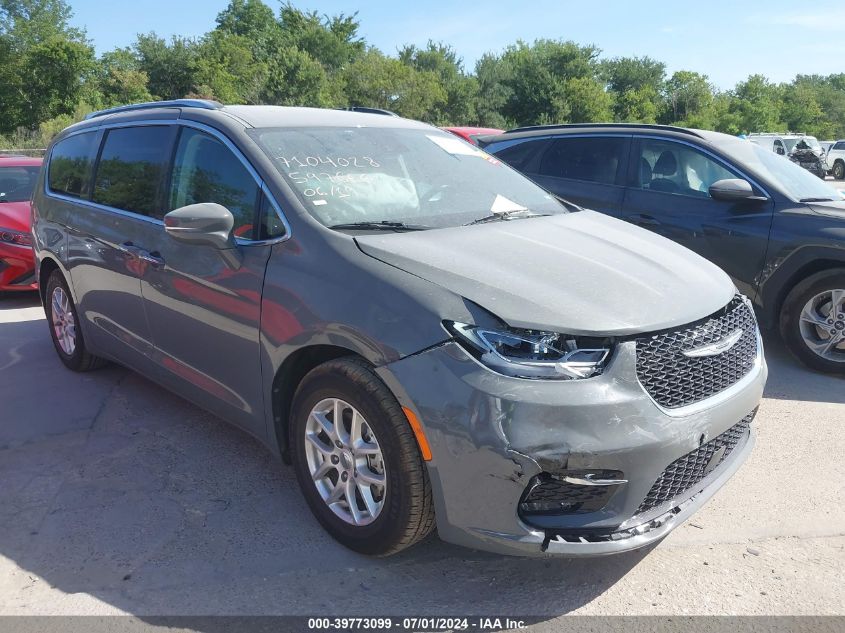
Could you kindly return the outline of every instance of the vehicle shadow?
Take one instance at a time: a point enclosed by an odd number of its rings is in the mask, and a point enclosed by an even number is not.
[[[572,611],[602,594],[648,555],[648,550],[606,558],[588,560],[506,558],[447,545],[435,537],[399,555],[384,559],[360,556],[335,543],[314,520],[300,494],[292,469],[280,464],[254,439],[125,369],[112,367],[87,374],[71,373],[58,363],[42,319],[0,323],[0,380],[3,402],[0,450],[0,574],[12,579],[5,585],[14,599],[0,597],[0,613],[51,613],[80,609],[71,601],[82,594],[141,618],[168,615],[442,615],[501,614],[552,617]],[[214,619],[202,626],[215,631]]]
[[[765,353],[769,368],[769,377],[763,397],[782,400],[825,402],[841,404],[845,402],[845,376],[820,373],[809,369],[801,364],[786,348],[778,335],[770,332],[764,334]]]

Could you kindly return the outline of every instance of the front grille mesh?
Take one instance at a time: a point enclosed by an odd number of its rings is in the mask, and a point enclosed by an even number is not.
[[[757,326],[753,312],[741,296],[737,296],[723,311],[699,324],[679,330],[636,338],[637,352],[636,370],[641,384],[658,404],[669,409],[690,405],[710,397],[728,388],[740,380],[750,372],[758,355]],[[728,350],[717,355],[695,358],[685,357],[684,352],[724,340],[740,328],[743,336]]]
[[[637,510],[637,515],[648,511],[678,497],[700,482],[726,459],[749,431],[750,425],[757,411],[751,413],[725,432],[691,452],[678,459],[667,467],[654,484]],[[720,450],[723,454],[711,463],[714,457]]]

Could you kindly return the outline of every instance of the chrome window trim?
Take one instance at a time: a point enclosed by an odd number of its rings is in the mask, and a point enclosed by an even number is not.
[[[634,139],[649,139],[686,145],[710,157],[730,171],[735,172],[761,190],[768,199],[772,201],[772,196],[767,189],[760,184],[757,180],[747,175],[747,173],[730,162],[703,146],[681,139],[670,137],[648,134],[634,134]],[[684,194],[669,194],[672,195],[679,195],[690,198],[701,199],[695,196],[687,196]],[[629,187],[633,189],[644,190],[640,187],[634,187]]]
[[[261,191],[268,199],[285,228],[285,235],[267,240],[249,240],[236,237],[235,242],[241,246],[248,246],[274,244],[291,238],[292,230],[288,220],[274,196],[270,192],[265,183],[253,166],[232,141],[217,129],[203,123],[182,119],[148,119],[144,120],[108,123],[104,121],[102,125],[87,127],[64,136],[59,142],[80,134],[104,132],[110,129],[145,126],[180,126],[192,128],[206,133],[222,143],[234,154],[251,175]],[[48,197],[62,200],[117,214],[121,216],[145,221],[164,227],[163,221],[157,218],[108,206],[88,200],[52,191],[49,187],[49,170],[52,159],[52,147],[45,166],[44,195]]]

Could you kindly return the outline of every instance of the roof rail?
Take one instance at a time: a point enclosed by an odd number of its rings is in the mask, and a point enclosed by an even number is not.
[[[211,110],[221,109],[223,105],[217,101],[201,99],[176,99],[171,100],[124,105],[93,112],[85,116],[86,120],[123,112],[160,108],[172,107],[185,108],[197,108]]]
[[[339,110],[384,115],[398,117],[399,115],[392,111],[380,108],[369,107],[363,106],[349,106],[347,107],[340,107],[335,109]]]
[[[690,129],[676,126],[653,124],[631,123],[571,123],[567,124],[556,124],[529,126],[525,126],[506,131],[504,134],[520,132],[562,129],[593,128],[625,128],[648,129],[672,131],[690,135],[701,138],[701,136],[697,131]]]

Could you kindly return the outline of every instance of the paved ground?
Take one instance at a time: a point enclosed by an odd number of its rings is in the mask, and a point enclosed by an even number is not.
[[[774,340],[768,343],[771,378],[758,420],[759,440],[753,456],[727,486],[690,521],[650,551],[586,561],[506,559],[446,545],[435,539],[387,561],[370,559],[349,552],[327,537],[308,512],[289,469],[275,462],[254,440],[130,372],[114,367],[81,376],[65,370],[54,355],[40,307],[33,300],[0,298],[0,614],[264,614],[485,613],[543,615],[547,630],[561,614],[845,614],[845,486],[841,477],[845,451],[845,380],[812,373],[796,365]]]

